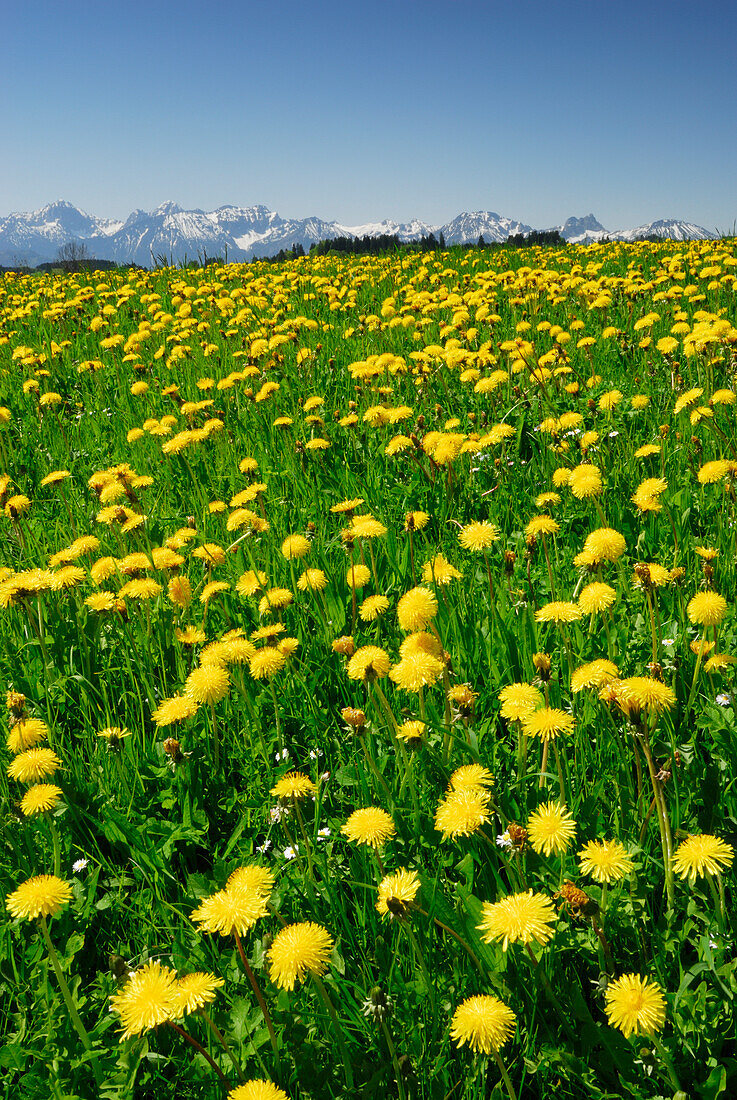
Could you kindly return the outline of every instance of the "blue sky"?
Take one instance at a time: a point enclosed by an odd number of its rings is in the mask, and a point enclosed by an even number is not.
[[[287,217],[316,215],[353,224],[389,217],[443,223],[463,210],[489,209],[541,228],[592,211],[610,230],[676,216],[725,231],[737,220],[736,4],[728,2],[553,0],[389,0],[299,2],[110,0],[0,2],[0,151],[0,215],[64,198],[95,214],[117,218],[172,198],[187,208],[263,203]]]

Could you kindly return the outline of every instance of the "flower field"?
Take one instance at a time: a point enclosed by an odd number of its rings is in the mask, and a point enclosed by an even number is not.
[[[25,1100],[423,1098],[721,1098],[737,1094],[733,858],[737,835],[735,572],[737,526],[737,249],[727,241],[304,257],[284,264],[3,276],[0,285],[0,677],[3,736],[0,961],[0,1095]]]

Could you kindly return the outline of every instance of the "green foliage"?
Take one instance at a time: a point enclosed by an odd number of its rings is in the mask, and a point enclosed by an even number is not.
[[[133,970],[154,959],[182,974],[205,970],[225,980],[208,1011],[245,1078],[272,1078],[294,1100],[395,1096],[416,1100],[504,1095],[497,1061],[450,1040],[451,1016],[468,996],[494,993],[517,1014],[516,1036],[499,1052],[519,1098],[655,1098],[676,1093],[725,1098],[736,1091],[732,876],[673,877],[662,809],[675,847],[691,833],[737,841],[734,665],[708,657],[735,652],[733,612],[705,632],[716,649],[699,659],[693,649],[705,631],[687,613],[694,593],[713,589],[733,603],[735,408],[724,395],[735,374],[735,242],[529,248],[440,251],[436,241],[379,257],[334,243],[284,264],[3,276],[0,302],[0,684],[27,697],[21,713],[45,721],[63,796],[51,811],[25,816],[18,806],[28,787],[1,771],[0,889],[5,897],[34,874],[55,874],[73,885],[72,902],[48,923],[63,977],[91,1049],[84,1047],[36,921],[4,919],[0,927],[0,1097],[209,1099],[225,1092],[209,1061],[164,1023],[122,1043],[109,1002]],[[435,591],[442,672],[420,692],[350,678],[335,639],[384,648],[395,668],[403,640],[395,607],[417,583]],[[240,866],[257,862],[275,873],[269,912],[242,941],[273,1022],[278,1058],[233,936],[201,934],[190,914]],[[255,678],[246,655],[228,656],[229,692],[173,727],[153,717],[207,658],[207,645],[238,629],[245,639],[266,625],[278,628],[257,650],[291,639],[274,680]],[[269,950],[283,922],[318,922],[336,941],[321,991],[311,979],[284,991],[270,976]],[[547,946],[485,942],[478,929],[486,904],[529,889],[554,899],[560,913]],[[675,693],[659,716],[571,689],[571,671],[600,657],[616,662],[620,677],[653,677]],[[630,972],[659,983],[667,1004],[663,1031],[628,1038],[606,1021],[606,983]],[[480,762],[496,777],[484,823],[443,842],[434,817],[456,768]],[[500,689],[534,680],[549,705],[572,713],[575,730],[548,750],[500,713]],[[578,824],[575,845],[556,855],[496,843],[543,803],[561,798]],[[619,839],[635,869],[607,886],[581,874],[575,855],[588,840]],[[349,842],[340,831],[353,810],[374,805],[391,813],[397,834],[380,850]],[[574,603],[594,580],[616,590],[610,609],[557,625],[536,614],[553,600]],[[376,911],[378,883],[401,867],[418,873],[416,905],[390,919]],[[604,526],[622,533],[627,551],[617,563],[575,564],[589,533]],[[235,1064],[199,1012],[179,1021],[235,1088]],[[311,777],[316,798],[278,805],[271,788],[292,770]],[[594,464],[603,476],[602,494],[576,496],[556,472]],[[494,523],[500,537],[483,553],[464,547],[458,532],[478,521]],[[371,513],[387,530],[373,538],[350,534],[354,515]],[[310,538],[306,557],[286,559],[280,547],[292,533]],[[367,595],[386,595],[390,609],[373,619],[359,613]],[[419,744],[397,739],[402,722],[421,719],[427,727]],[[580,910],[559,893],[568,880],[587,893],[590,910]],[[50,566],[56,578],[25,589],[16,575]],[[71,561],[55,556],[91,534],[100,542]],[[239,580],[251,570],[268,578],[254,595],[241,595]],[[559,530],[532,536],[526,526],[545,510]],[[262,603],[266,589],[287,589],[293,599],[282,608]],[[382,1025],[370,1000],[377,985],[392,1009]],[[181,563],[156,566],[153,555],[170,541]],[[174,602],[169,583],[187,577],[193,599]],[[352,592],[349,565],[365,564],[370,580]],[[438,553],[461,575],[442,584],[442,563],[424,572]],[[325,590],[300,581],[306,568],[325,572]],[[361,733],[340,715],[348,707],[365,711]],[[534,655],[550,655],[551,679],[540,679]],[[476,698],[464,705],[446,691],[466,684]],[[664,566],[665,584],[639,569],[644,562]],[[95,579],[95,561],[114,558],[109,577]],[[718,460],[727,464],[713,482],[698,473]],[[124,584],[155,579],[146,599]],[[634,502],[644,480],[666,483]],[[19,713],[9,707],[3,729],[11,736]],[[57,582],[67,563],[83,571]],[[347,514],[331,508],[362,497]],[[711,563],[695,547],[719,550]]]

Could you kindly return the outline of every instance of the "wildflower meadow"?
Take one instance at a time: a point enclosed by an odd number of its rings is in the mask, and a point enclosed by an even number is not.
[[[735,571],[737,527],[737,247],[730,240],[324,255],[242,265],[1,275],[0,284],[0,673],[2,728],[0,887],[0,1095],[15,1100],[313,1100],[396,1097],[400,1100],[728,1098],[737,1094],[734,847],[737,842]]]

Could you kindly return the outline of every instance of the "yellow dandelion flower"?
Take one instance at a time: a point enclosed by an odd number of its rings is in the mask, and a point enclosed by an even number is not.
[[[538,622],[552,622],[556,624],[576,621],[581,618],[581,609],[576,604],[566,601],[553,601],[544,605],[535,612],[535,620]]]
[[[55,808],[59,803],[63,792],[58,786],[51,784],[34,784],[26,793],[21,802],[21,809],[24,815],[28,817],[38,813],[47,812]]]
[[[404,631],[423,631],[436,615],[438,611],[438,602],[433,590],[420,586],[412,589],[400,598],[397,609],[397,615],[400,627]]]
[[[406,743],[411,747],[419,745],[426,730],[426,724],[419,720],[407,720],[396,730],[398,739]]]
[[[359,615],[363,622],[371,622],[375,620],[389,608],[390,602],[388,598],[382,595],[373,595],[364,600],[359,609]]]
[[[239,594],[245,596],[253,596],[267,584],[267,578],[265,573],[258,571],[250,570],[242,574],[236,584],[236,589]]]
[[[227,888],[205,898],[192,914],[190,919],[199,925],[202,931],[223,936],[236,934],[240,936],[249,931],[268,911],[266,895],[258,891],[239,888]]]
[[[414,692],[418,692],[424,687],[434,685],[443,674],[444,663],[430,653],[420,650],[404,655],[399,663],[392,667],[389,673],[390,678],[403,690]]]
[[[631,677],[619,682],[619,689],[626,703],[637,708],[658,714],[667,709],[671,709],[675,705],[676,699],[675,692],[668,686],[657,680],[646,677]]]
[[[16,754],[36,746],[48,737],[48,726],[43,720],[35,718],[25,718],[15,724],[10,730],[7,740],[7,745],[10,752]]]
[[[575,694],[586,688],[596,688],[600,687],[619,677],[619,669],[615,663],[607,659],[600,658],[581,666],[574,671],[571,678],[571,689]]]
[[[491,772],[481,764],[460,765],[451,775],[447,789],[448,794],[454,791],[468,790],[483,791],[487,788],[493,786],[494,778]]]
[[[213,705],[219,702],[228,694],[230,686],[230,679],[228,670],[216,664],[207,663],[191,672],[186,681],[184,689],[185,695],[193,699],[198,703]]]
[[[175,1011],[176,975],[174,971],[156,961],[149,961],[145,966],[133,973],[124,986],[120,993],[110,998],[111,1007],[120,1017],[124,1028],[121,1041],[149,1030],[171,1019]]]
[[[52,750],[47,748],[32,748],[16,755],[6,771],[9,777],[24,783],[33,783],[51,776],[61,767],[62,762]]]
[[[286,660],[283,654],[274,647],[268,646],[255,652],[249,660],[249,671],[254,679],[271,679],[285,667]]]
[[[199,597],[199,602],[204,605],[208,603],[213,597],[222,592],[230,589],[230,583],[223,581],[212,581],[204,586]]]
[[[618,840],[606,840],[602,841],[594,840],[584,845],[578,856],[581,872],[592,877],[599,883],[609,883],[618,881],[633,869],[634,864],[623,845]]]
[[[475,522],[462,527],[458,536],[461,546],[466,549],[477,552],[483,552],[501,538],[498,528],[487,522]]]
[[[560,709],[543,707],[538,710],[528,714],[521,719],[524,732],[529,736],[540,737],[543,742],[551,740],[561,734],[569,734],[573,732],[574,722],[573,716]]]
[[[387,528],[370,514],[354,516],[349,530],[353,538],[371,538],[382,537],[387,534]]]
[[[498,697],[502,705],[500,715],[508,721],[521,720],[536,710],[544,698],[535,686],[525,683],[514,683],[501,689]]]
[[[697,877],[702,877],[706,874],[715,875],[732,864],[734,856],[734,848],[719,838],[707,834],[691,835],[677,847],[673,860],[673,869],[681,878],[687,878],[693,887]]]
[[[349,679],[371,682],[384,677],[389,673],[391,662],[388,654],[382,648],[370,645],[359,648],[351,657],[346,668],[346,673]]]
[[[347,572],[346,581],[349,586],[356,589],[361,589],[368,583],[371,578],[371,570],[361,562],[350,567]]]
[[[634,454],[636,458],[644,458],[660,454],[661,452],[661,447],[657,444],[646,444],[636,450]]]
[[[605,1010],[609,1023],[623,1032],[626,1039],[631,1035],[651,1035],[662,1029],[666,1015],[666,1004],[661,987],[655,982],[635,974],[626,974],[608,984],[605,996]]]
[[[313,922],[305,922],[288,925],[278,932],[268,952],[270,963],[269,977],[282,989],[293,990],[296,980],[303,981],[308,972],[320,976],[325,972],[335,943],[325,928]]]
[[[527,827],[528,836],[534,851],[547,857],[553,852],[559,854],[566,851],[575,835],[576,823],[571,814],[563,804],[551,801],[541,806],[529,816]]]
[[[194,715],[198,708],[198,704],[194,698],[185,696],[173,696],[162,701],[152,714],[152,718],[158,728],[184,721]]]
[[[454,791],[439,804],[435,818],[435,829],[441,832],[443,840],[471,835],[490,819],[488,793],[478,788],[468,788]]]
[[[280,610],[292,604],[294,598],[292,593],[287,588],[275,587],[267,590],[259,603],[259,615],[263,616],[269,613],[273,610]]]
[[[56,917],[61,910],[72,899],[72,887],[63,880],[53,875],[39,875],[25,881],[6,898],[6,908],[14,919],[36,919],[40,917]]]
[[[678,398],[674,406],[674,415],[678,415],[682,411],[697,403],[698,399],[703,395],[703,388],[696,387],[687,391]]]
[[[452,1018],[450,1033],[452,1039],[459,1048],[467,1043],[470,1049],[475,1053],[480,1052],[486,1054],[499,1050],[514,1034],[516,1022],[516,1015],[509,1007],[493,995],[475,995],[464,1000],[454,1013]]]
[[[280,779],[270,791],[276,798],[300,800],[316,793],[316,786],[309,777],[299,772],[290,772]]]
[[[692,623],[706,627],[720,624],[725,616],[728,607],[727,602],[722,596],[713,591],[706,591],[697,594],[688,602],[687,613],[689,619]]]
[[[514,942],[546,944],[553,935],[554,930],[550,926],[558,919],[555,908],[549,897],[530,891],[507,896],[494,903],[483,903],[481,924],[477,926],[485,943],[501,940],[503,949],[507,950],[509,944]]]
[[[255,892],[268,896],[272,891],[275,881],[274,875],[269,869],[258,864],[248,864],[235,869],[230,875],[227,881],[227,889],[232,890],[242,889]]]
[[[421,884],[416,872],[401,869],[383,878],[378,888],[378,899],[375,907],[382,917],[386,916],[395,917],[404,915],[419,892]]]
[[[551,517],[547,515],[534,516],[525,527],[525,535],[528,540],[545,534],[556,535],[560,530],[560,525]]]
[[[578,604],[583,614],[592,615],[607,609],[612,606],[616,599],[616,590],[603,582],[594,582],[583,589],[579,596]]]
[[[309,539],[302,535],[298,534],[292,534],[283,541],[281,548],[282,555],[288,560],[299,559],[307,555],[312,548],[312,544]]]
[[[262,1079],[252,1079],[228,1092],[227,1100],[289,1100],[288,1095],[281,1088],[269,1081]]]
[[[350,841],[361,844],[365,844],[378,850],[384,843],[395,835],[396,829],[390,815],[382,809],[374,807],[368,807],[353,812],[340,830]]]
[[[224,980],[210,973],[202,972],[193,972],[177,979],[174,988],[172,1015],[178,1017],[195,1012],[214,1001],[218,989],[224,986]]]
[[[571,471],[568,484],[574,496],[578,499],[589,499],[601,493],[603,489],[603,485],[600,471],[596,466],[584,464],[576,467]]]
[[[297,587],[299,591],[322,591],[327,587],[328,581],[324,572],[317,568],[309,568],[304,570],[297,580]]]
[[[731,465],[729,461],[723,460],[716,460],[705,463],[699,470],[697,476],[699,483],[703,485],[710,484],[714,484],[725,478],[731,469]]]
[[[458,570],[449,563],[441,552],[432,558],[424,565],[423,569],[422,578],[425,583],[434,583],[439,586],[444,586],[450,583],[454,579],[460,579],[462,575]]]

